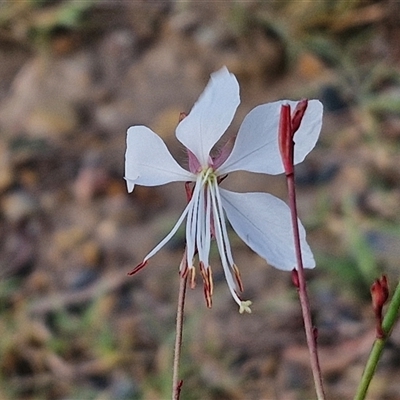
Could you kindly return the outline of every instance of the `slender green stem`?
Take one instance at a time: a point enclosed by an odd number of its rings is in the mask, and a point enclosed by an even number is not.
[[[294,236],[297,262],[298,283],[299,283],[298,289],[304,324],[308,348],[309,349],[311,366],[315,388],[318,400],[325,400],[325,395],[323,385],[322,376],[319,361],[317,348],[314,328],[312,322],[309,299],[308,298],[306,282],[302,259],[300,239],[298,222],[297,211],[295,186],[294,177],[294,173],[286,174],[287,181],[289,201],[291,212],[292,224]]]
[[[182,277],[180,273],[180,280],[178,300],[177,314],[176,321],[176,335],[174,351],[173,369],[172,390],[172,400],[179,400],[182,384],[183,383],[179,378],[179,369],[181,350],[182,343],[183,329],[184,309],[186,292],[187,280],[187,273]]]
[[[396,288],[382,323],[382,328],[385,335],[384,338],[377,338],[374,342],[366,365],[360,382],[354,400],[361,400],[365,399],[369,386],[377,367],[378,362],[380,358],[387,340],[390,335],[394,325],[398,317],[400,308],[400,280]]]

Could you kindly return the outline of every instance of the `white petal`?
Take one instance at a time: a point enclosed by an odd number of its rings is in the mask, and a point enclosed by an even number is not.
[[[239,130],[232,152],[226,161],[218,170],[218,174],[224,174],[239,170],[244,170],[252,172],[272,174],[279,174],[284,172],[284,169],[279,149],[278,136],[279,122],[281,107],[284,104],[290,104],[293,113],[298,101],[284,100],[266,104],[255,107],[245,118]],[[314,148],[319,136],[322,124],[322,114],[323,108],[321,102],[317,100],[310,100],[299,129],[295,134],[294,139],[295,143],[294,152],[294,165],[302,162],[308,153]]]
[[[241,238],[250,248],[261,256],[271,265],[282,270],[290,270],[297,268],[292,227],[289,207],[281,200],[269,194],[263,193],[237,193],[228,191],[220,188],[220,194],[227,217],[233,228]],[[304,268],[313,268],[315,265],[313,255],[306,241],[304,227],[299,223],[303,262]]]
[[[127,148],[125,156],[125,178],[127,182],[128,191],[132,192],[135,184],[147,186],[156,186],[175,181],[193,181],[195,178],[193,174],[179,166],[171,155],[162,139],[151,130],[144,126],[133,126],[128,129],[127,136]]]
[[[195,155],[203,167],[208,165],[210,151],[226,130],[230,124],[234,116],[236,109],[240,102],[239,91],[239,86],[235,76],[228,71],[226,67],[212,74],[210,81],[187,117],[180,122],[176,130],[176,135],[179,141],[195,154]]]

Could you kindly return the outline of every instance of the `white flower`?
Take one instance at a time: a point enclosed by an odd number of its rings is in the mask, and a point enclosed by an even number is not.
[[[284,172],[278,141],[279,118],[282,104],[289,104],[294,108],[296,102],[287,100],[261,105],[253,109],[244,119],[230,154],[222,151],[219,157],[211,158],[210,152],[229,126],[240,102],[238,81],[225,67],[211,75],[210,81],[191,111],[177,126],[176,137],[189,151],[189,170],[183,169],[173,158],[161,138],[146,126],[133,126],[128,129],[125,162],[125,177],[129,193],[133,191],[135,185],[155,186],[177,181],[190,182],[194,184],[189,202],[170,233],[156,246],[132,272],[136,272],[171,239],[186,217],[186,258],[180,268],[182,274],[189,273],[193,285],[195,276],[194,259],[197,251],[207,304],[210,308],[213,286],[209,255],[212,237],[215,237],[225,275],[231,294],[240,307],[240,312],[250,312],[250,302],[241,300],[239,296],[242,286],[238,268],[234,262],[226,225],[226,218],[243,241],[270,264],[281,270],[291,270],[297,267],[289,206],[277,198],[267,193],[237,193],[221,188],[218,183],[229,173],[238,170],[270,174],[279,174]],[[320,132],[322,120],[322,104],[316,100],[310,100],[300,127],[294,137],[295,143],[294,164],[300,163],[315,145]],[[315,266],[314,258],[305,238],[305,230],[300,223],[300,233],[304,268],[311,268]]]

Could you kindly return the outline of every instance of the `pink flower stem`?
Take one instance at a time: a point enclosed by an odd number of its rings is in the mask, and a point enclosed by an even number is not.
[[[318,355],[316,339],[316,329],[313,325],[311,316],[310,305],[308,297],[307,288],[302,259],[300,240],[298,221],[297,213],[295,185],[294,176],[294,171],[286,175],[292,224],[294,237],[297,265],[297,274],[298,290],[303,317],[307,343],[310,355],[310,359],[315,388],[318,400],[324,400],[325,396],[321,372]]]
[[[179,370],[182,342],[183,330],[184,310],[186,291],[188,273],[187,275],[186,273],[182,274],[180,273],[180,279],[178,299],[178,303],[176,321],[176,334],[174,350],[173,368],[172,391],[172,400],[179,400],[183,381],[179,379]]]
[[[315,388],[318,400],[324,400],[325,398],[321,371],[318,356],[316,339],[317,331],[312,323],[310,307],[308,296],[301,251],[301,246],[297,213],[294,171],[294,146],[295,148],[294,135],[300,126],[308,106],[308,100],[305,99],[298,102],[292,114],[290,104],[282,104],[281,108],[278,137],[280,151],[287,182],[289,200],[297,265],[297,269],[293,270],[292,277],[293,281],[298,289],[308,347],[310,355],[311,366]]]

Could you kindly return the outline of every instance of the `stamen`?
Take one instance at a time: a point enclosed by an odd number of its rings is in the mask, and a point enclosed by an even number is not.
[[[201,260],[207,265],[209,264],[209,256],[211,244],[211,217],[212,219],[211,210],[211,195],[209,187],[207,187],[207,192],[206,205],[205,236],[204,240],[204,244],[205,260]]]
[[[239,269],[238,268],[235,263],[234,265],[233,263],[233,268],[236,280],[237,281],[240,292],[244,292],[242,291],[244,290],[242,281]]]
[[[232,296],[240,307],[241,300],[238,296],[235,290],[236,286],[232,276],[232,270],[230,269],[225,250],[224,242],[221,225],[221,219],[220,219],[218,207],[216,203],[217,201],[215,191],[217,190],[215,185],[210,185],[210,189],[212,202],[213,212],[214,217],[213,221],[216,235],[215,236],[220,257],[224,272],[228,285],[230,291]]]
[[[214,171],[215,170],[211,167],[208,168],[208,169],[204,171],[203,176],[203,184],[208,180],[210,176]]]
[[[187,260],[186,255],[187,249],[186,246],[184,252],[179,268],[179,272],[181,277],[184,278],[187,276],[188,268]]]
[[[195,279],[196,271],[194,267],[192,266],[193,267],[189,267],[189,272],[190,276],[189,278],[190,284],[190,288],[193,289],[195,288],[196,284]]]
[[[199,199],[197,211],[197,224],[198,224],[196,232],[196,244],[200,261],[203,261],[206,257],[204,245],[205,232],[206,222],[205,211],[206,213],[205,204],[205,198],[204,187],[202,187],[199,193]]]
[[[226,255],[228,259],[230,266],[232,269],[235,264],[233,258],[231,249],[230,242],[226,226],[225,216],[224,211],[222,207],[222,203],[219,191],[219,188],[217,184],[216,184],[215,188],[215,192],[217,201],[218,210],[218,214],[220,218],[223,238],[224,243],[225,247]]]
[[[135,267],[132,271],[127,274],[130,275],[130,276],[136,273],[146,266],[148,262],[147,261],[146,259],[145,261],[143,261]]]
[[[225,254],[227,258],[230,267],[234,274],[237,283],[237,287],[241,293],[243,290],[243,284],[240,275],[239,271],[233,259],[233,257],[229,238],[226,225],[225,216],[219,191],[218,184],[215,187],[215,192],[217,200],[217,204],[219,212],[220,224],[222,230],[223,242],[225,250]]]
[[[167,243],[168,243],[175,234],[179,228],[192,206],[192,199],[187,205],[185,209],[172,229],[166,237],[149,253],[147,255],[144,259],[143,262],[147,261],[148,260],[152,257]]]
[[[199,176],[196,181],[192,199],[191,202],[191,208],[189,209],[186,224],[186,234],[187,256],[187,261],[188,265],[192,265],[195,252],[196,244],[196,233],[198,221],[198,210],[199,196],[201,188],[201,177]]]
[[[212,295],[209,289],[205,284],[204,286],[204,292],[206,303],[207,308],[212,308]]]
[[[211,308],[212,304],[213,283],[212,280],[211,269],[210,267],[206,268],[205,268],[203,263],[201,261],[200,263],[200,270],[203,280],[204,293],[206,302],[208,308]]]

